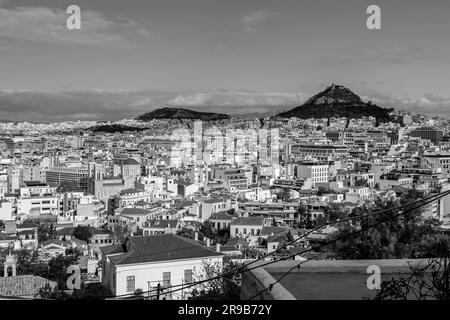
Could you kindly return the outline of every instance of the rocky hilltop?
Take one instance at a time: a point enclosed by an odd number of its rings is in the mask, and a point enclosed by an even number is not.
[[[295,117],[304,119],[315,118],[319,118],[346,117],[346,119],[367,117],[371,116],[376,118],[377,122],[387,122],[392,120],[390,114],[394,109],[383,108],[369,102],[365,102],[356,94],[344,86],[333,84],[325,89],[325,90],[315,95],[309,99],[302,105],[285,112],[278,114],[278,116],[286,118]]]

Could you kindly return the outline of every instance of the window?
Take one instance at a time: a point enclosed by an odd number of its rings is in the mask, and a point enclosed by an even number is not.
[[[245,227],[243,230],[243,234],[246,234],[247,233],[247,229]]]
[[[127,292],[134,292],[135,290],[135,276],[127,276]]]
[[[171,274],[170,272],[163,272],[163,286],[170,286]]]
[[[191,283],[192,281],[192,276],[193,274],[192,269],[186,269],[188,270],[184,270],[184,275],[185,283]]]

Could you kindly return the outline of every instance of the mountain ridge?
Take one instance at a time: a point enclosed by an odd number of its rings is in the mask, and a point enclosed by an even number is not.
[[[207,112],[200,112],[184,108],[166,107],[162,107],[164,108],[159,108],[146,113],[142,114],[135,119],[137,120],[146,121],[150,121],[156,119],[180,119],[201,120],[206,121],[223,120],[230,119],[229,115],[217,113]]]
[[[356,94],[349,89],[341,85],[332,84],[324,90],[308,99],[301,105],[285,112],[280,112],[277,116],[285,118],[295,117],[303,119],[316,118],[334,118],[346,117],[346,119],[367,117],[371,116],[376,118],[377,122],[388,122],[392,120],[389,114],[395,109],[391,108],[383,108],[369,102],[365,102]]]

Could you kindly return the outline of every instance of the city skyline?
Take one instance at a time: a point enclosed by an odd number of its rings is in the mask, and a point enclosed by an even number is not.
[[[18,1],[0,1],[0,120],[46,122],[70,120],[116,120],[135,117],[154,108],[163,106],[186,107],[194,110],[233,114],[280,112],[297,106],[332,83],[343,84],[365,99],[370,100],[382,107],[448,117],[450,102],[445,76],[450,70],[447,60],[450,49],[447,32],[449,24],[446,14],[450,4],[444,1],[434,1],[433,7],[417,1],[375,1],[382,11],[382,30],[368,30],[365,25],[368,1],[284,1],[282,5],[273,1],[190,1],[186,3],[174,1],[132,1],[133,5],[108,1]],[[66,9],[71,3],[81,6],[82,30],[66,30]]]

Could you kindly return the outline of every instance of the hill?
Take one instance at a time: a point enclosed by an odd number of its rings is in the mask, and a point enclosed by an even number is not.
[[[389,115],[394,109],[383,108],[369,102],[365,102],[357,95],[343,86],[333,84],[321,92],[307,100],[304,104],[288,111],[278,114],[278,116],[286,118],[295,117],[304,119],[317,118],[346,117],[346,119],[367,117],[371,116],[376,118],[377,122],[386,122],[393,121]]]
[[[87,129],[94,132],[98,132],[115,133],[120,132],[118,133],[137,131],[143,131],[147,128],[143,128],[130,126],[118,124],[108,124],[106,125],[100,125],[89,128]]]
[[[225,114],[221,114],[205,112],[200,112],[182,108],[174,108],[166,107],[164,108],[157,109],[147,113],[143,114],[136,118],[136,120],[149,121],[155,119],[184,119],[199,120],[208,121],[229,119],[230,117]]]

